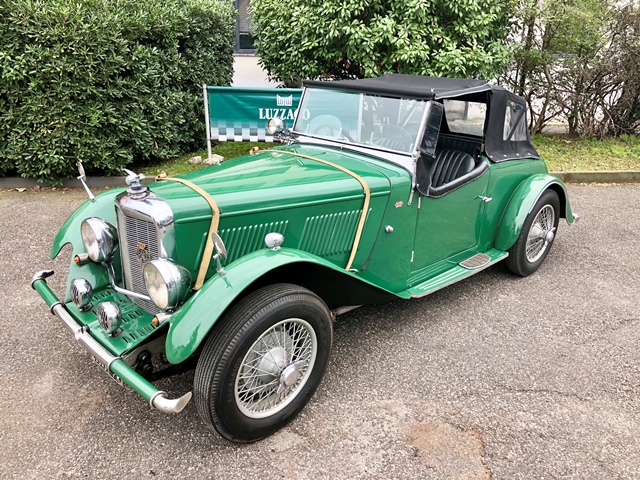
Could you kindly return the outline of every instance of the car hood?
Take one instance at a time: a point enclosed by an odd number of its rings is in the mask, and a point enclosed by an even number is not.
[[[363,196],[363,188],[357,179],[336,167],[297,155],[305,155],[338,165],[361,177],[368,184],[372,196],[388,194],[390,190],[390,182],[384,167],[364,155],[330,148],[305,145],[280,146],[228,161],[180,176],[203,189],[215,199],[222,217],[249,212],[266,211],[295,205],[320,203]],[[169,203],[176,219],[199,217],[211,214],[211,209],[204,199],[190,188],[180,183],[168,181],[159,181],[150,185],[151,190]]]

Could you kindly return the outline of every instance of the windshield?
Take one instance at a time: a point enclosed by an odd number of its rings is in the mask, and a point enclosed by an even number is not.
[[[294,131],[299,133],[346,143],[373,146],[403,153],[412,153],[415,148],[427,103],[421,100],[383,97],[354,92],[346,92],[334,90],[307,88],[304,93],[295,122]]]

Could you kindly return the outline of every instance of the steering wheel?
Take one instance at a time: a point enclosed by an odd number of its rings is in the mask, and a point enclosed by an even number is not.
[[[313,126],[312,134],[325,136],[338,137],[342,130],[342,126],[333,124],[325,123],[327,124],[321,124]]]
[[[403,128],[394,124],[384,124],[380,132],[372,139],[373,143],[381,146],[387,148],[400,151],[407,151],[413,146],[413,137]]]
[[[333,115],[326,114],[324,115],[320,115],[312,119],[308,127],[308,131],[312,134],[335,138],[343,138],[351,142],[354,142],[353,138],[343,129],[341,120],[337,117]]]
[[[326,136],[334,138],[343,138],[347,140],[353,144],[354,140],[348,132],[341,127],[337,127],[334,125],[325,124],[323,125],[318,125],[312,133],[314,134]],[[323,133],[326,131],[327,133]]]

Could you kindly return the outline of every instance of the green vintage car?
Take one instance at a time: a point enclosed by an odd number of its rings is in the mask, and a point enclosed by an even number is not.
[[[107,191],[87,200],[65,223],[53,242],[51,257],[57,256],[64,244],[72,244],[73,255],[65,298],[60,301],[45,282],[52,271],[37,272],[31,285],[112,378],[133,388],[154,408],[167,412],[180,412],[191,399],[191,392],[173,399],[152,384],[156,379],[195,367],[193,393],[199,415],[225,438],[237,442],[257,441],[277,431],[300,412],[319,385],[330,358],[334,317],[359,306],[401,299],[420,298],[502,261],[517,275],[526,276],[539,269],[556,237],[559,217],[572,224],[579,218],[571,209],[564,184],[550,174],[529,139],[524,100],[501,87],[483,81],[388,74],[378,78],[329,82],[307,81],[292,129],[280,132],[284,144],[174,178],[161,178],[147,186],[141,176],[129,171],[126,188]],[[271,127],[281,130],[278,120]]]

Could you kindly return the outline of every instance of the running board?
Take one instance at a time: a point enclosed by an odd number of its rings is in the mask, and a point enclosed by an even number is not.
[[[412,298],[419,298],[425,296],[477,273],[506,258],[510,254],[500,250],[492,249],[481,255],[488,257],[483,264],[472,269],[466,268],[460,264],[455,265],[454,267],[407,290]]]
[[[491,262],[491,257],[485,253],[479,253],[459,263],[459,266],[463,267],[469,270],[473,270],[480,269],[484,267]]]

